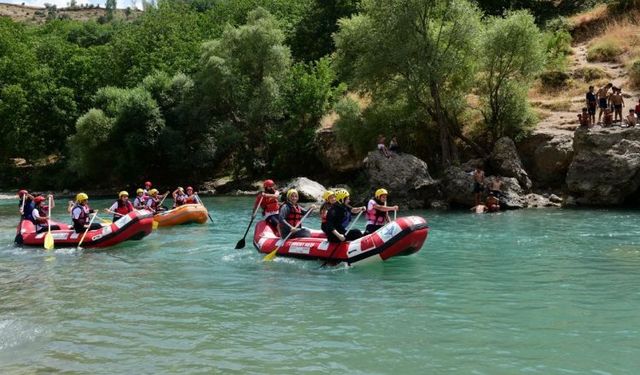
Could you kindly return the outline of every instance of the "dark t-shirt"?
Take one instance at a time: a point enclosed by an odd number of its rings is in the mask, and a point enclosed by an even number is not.
[[[586,99],[588,103],[593,103],[594,105],[597,101],[597,99],[595,93],[587,92],[586,95]]]

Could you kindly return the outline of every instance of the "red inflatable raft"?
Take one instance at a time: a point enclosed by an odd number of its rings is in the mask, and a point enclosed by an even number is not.
[[[279,246],[277,253],[278,256],[323,260],[333,264],[345,262],[350,265],[358,262],[380,260],[385,260],[392,257],[412,254],[419,251],[427,238],[429,228],[424,218],[416,216],[399,218],[395,221],[389,223],[377,231],[373,233],[353,241],[340,243],[328,243],[324,232],[311,230],[313,237],[289,239],[283,244],[280,238],[269,225],[262,221],[257,224],[254,233],[254,246],[262,253],[269,253]]]
[[[139,240],[152,232],[153,218],[152,213],[146,210],[135,210],[110,224],[104,226],[100,229],[88,231],[81,245],[83,247],[105,247],[112,246],[124,241],[131,240]],[[62,223],[52,221],[51,224],[60,226],[61,230],[51,230],[54,241],[56,247],[68,247],[77,246],[84,233],[76,233],[72,226]],[[22,220],[18,227],[18,235],[22,235],[22,244],[29,246],[43,246],[46,232],[36,233],[35,226],[30,220]]]

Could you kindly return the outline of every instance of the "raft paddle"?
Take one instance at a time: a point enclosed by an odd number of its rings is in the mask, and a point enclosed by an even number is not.
[[[54,239],[51,232],[51,220],[50,222],[51,214],[52,198],[53,197],[49,196],[48,217],[47,222],[48,226],[48,230],[46,236],[45,234],[44,243],[44,248],[47,250],[52,250],[54,247]]]
[[[251,219],[242,239],[237,242],[235,249],[241,249],[245,247],[245,239],[247,234],[254,220],[261,205],[263,198],[263,196],[261,196],[255,210],[254,211],[251,217]]]
[[[26,194],[23,194],[21,207],[20,210],[21,215],[24,215],[24,209],[26,198]]]
[[[202,205],[207,211],[207,215],[213,224],[213,222],[214,222],[208,211],[208,210],[202,201],[197,193],[193,195],[195,195],[197,200],[201,206]]]
[[[361,215],[364,211],[360,211],[358,215],[356,217],[350,224],[347,229],[344,236],[345,236],[345,240],[346,242],[346,237],[354,225],[358,220]],[[332,258],[336,251],[339,247],[339,244],[332,252],[329,256],[329,259],[326,260],[320,267],[320,268],[324,268],[328,263],[330,258]]]
[[[169,195],[170,191],[167,191],[164,196],[163,198],[157,206],[159,208],[161,207],[164,201],[168,195]]]
[[[292,229],[287,236],[282,240],[281,245],[275,247],[273,251],[266,255],[263,259],[263,261],[272,261],[276,256],[279,249],[289,238],[293,233]],[[297,228],[300,224],[301,225],[304,220],[313,210],[313,208],[310,208],[307,212],[301,219],[300,222],[293,228]]]
[[[80,246],[83,242],[85,237],[91,226],[91,225],[96,217],[97,216],[97,212],[95,212],[89,223],[78,244],[76,249],[78,250],[81,249],[81,246]]]

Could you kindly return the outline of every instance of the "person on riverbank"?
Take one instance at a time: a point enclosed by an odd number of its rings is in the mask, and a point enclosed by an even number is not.
[[[597,107],[597,97],[594,91],[594,86],[589,86],[589,90],[586,94],[586,106],[588,111],[588,115],[589,125],[587,126],[591,126],[595,125],[595,115]]]
[[[173,209],[174,208],[184,205],[186,202],[187,194],[185,194],[184,190],[182,187],[179,187],[171,193],[174,201]]]
[[[84,233],[90,221],[90,214],[94,214],[94,210],[89,207],[88,200],[89,198],[87,194],[83,193],[79,193],[76,197],[75,203],[71,209],[71,216],[73,224],[74,230],[78,233]],[[88,230],[94,230],[102,228],[101,224],[96,223],[92,223]]]
[[[52,230],[58,230],[61,228],[57,225],[51,225],[49,223],[50,218],[48,215],[49,207],[44,205],[44,203],[47,198],[51,199],[53,197],[49,194],[46,199],[44,196],[38,196],[33,199],[34,207],[31,214],[32,221],[36,226],[36,233],[44,232],[48,230],[50,225]],[[51,200],[51,210],[54,206],[53,200]]]
[[[613,124],[613,112],[610,108],[606,108],[604,114],[603,123],[602,127],[611,127]]]
[[[320,208],[320,212],[319,212],[321,220],[321,229],[324,233],[326,230],[326,224],[328,211],[332,205],[336,203],[335,192],[328,190],[323,193],[323,200],[324,202]]]
[[[488,195],[486,201],[486,207],[488,212],[497,212],[500,210],[500,206],[498,197],[494,195]]]
[[[315,204],[306,210],[298,205],[299,196],[297,190],[293,189],[289,189],[286,194],[286,201],[279,209],[279,231],[281,238],[285,239],[288,235],[291,238],[308,237],[312,234],[309,229],[297,225],[301,223],[302,218],[308,211],[316,208]]]
[[[390,222],[389,212],[397,212],[399,206],[387,206],[388,192],[385,188],[381,188],[376,190],[374,197],[369,200],[367,206],[367,223],[364,234],[366,235],[374,232],[383,227],[386,223]]]
[[[396,154],[400,154],[400,148],[396,136],[393,136],[390,141],[388,149],[389,151],[394,153]]]
[[[582,113],[577,115],[579,124],[579,127],[584,129],[588,129],[590,125],[589,115],[587,111],[586,107],[582,109]]]
[[[347,229],[354,213],[359,213],[367,209],[364,207],[352,207],[349,205],[350,195],[346,189],[339,189],[335,191],[336,203],[331,206],[328,210],[326,224],[324,232],[326,234],[328,241],[334,243],[354,240],[363,236],[362,232],[358,229],[351,229],[347,234]]]
[[[475,202],[478,206],[482,200],[482,195],[484,188],[484,177],[485,177],[482,165],[478,165],[473,173],[473,179],[474,183],[473,192],[475,195]]]
[[[133,202],[133,204],[134,208],[138,210],[143,209],[146,207],[146,197],[144,191],[144,189],[140,188],[139,187],[136,191],[136,197]]]
[[[121,217],[126,215],[134,210],[134,206],[129,200],[129,195],[127,191],[121,191],[118,196],[118,200],[115,201],[110,207],[110,208],[105,210],[105,212],[113,214],[113,220],[114,222],[121,218]]]
[[[598,119],[598,123],[601,123],[601,121],[603,114],[608,107],[609,95],[609,89],[613,88],[613,83],[609,83],[605,86],[604,86],[598,90],[597,94],[599,111]]]
[[[625,105],[623,96],[622,95],[622,88],[614,88],[613,93],[610,97],[610,102],[614,109],[614,116],[613,123],[618,121],[622,124],[623,117],[622,110]]]
[[[27,190],[23,189],[18,192],[19,203],[18,201],[19,212],[22,219],[32,220],[31,214],[35,206],[33,202],[34,198]]]
[[[488,208],[486,205],[482,204],[478,204],[470,209],[473,213],[481,214],[482,213],[488,212]]]
[[[630,109],[628,114],[625,120],[626,125],[629,127],[635,127],[638,121],[638,119],[634,109]]]
[[[385,144],[386,138],[381,134],[378,136],[377,147],[381,154],[385,156],[386,158],[390,158],[391,156]]]
[[[280,206],[279,202],[280,196],[280,192],[276,189],[276,185],[274,181],[270,179],[268,179],[263,182],[263,192],[258,193],[254,202],[253,211],[255,211],[259,204],[261,206],[263,218],[267,224],[268,224],[274,229],[278,228],[280,220],[279,216],[280,212]]]
[[[503,196],[502,189],[503,182],[501,176],[494,176],[489,184],[489,195],[494,197],[499,198]]]

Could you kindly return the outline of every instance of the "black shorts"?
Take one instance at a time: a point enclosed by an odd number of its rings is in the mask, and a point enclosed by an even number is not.
[[[588,109],[588,113],[591,115],[595,115],[596,111],[597,104],[594,102],[590,103],[589,102]]]
[[[614,105],[614,109],[619,111],[622,110],[622,104],[617,104],[619,105]]]
[[[599,107],[602,109],[606,109],[607,107],[607,100],[606,98],[603,98],[599,99]]]
[[[484,191],[483,187],[480,183],[476,182],[474,182],[474,187],[473,192],[476,193],[480,193]]]

